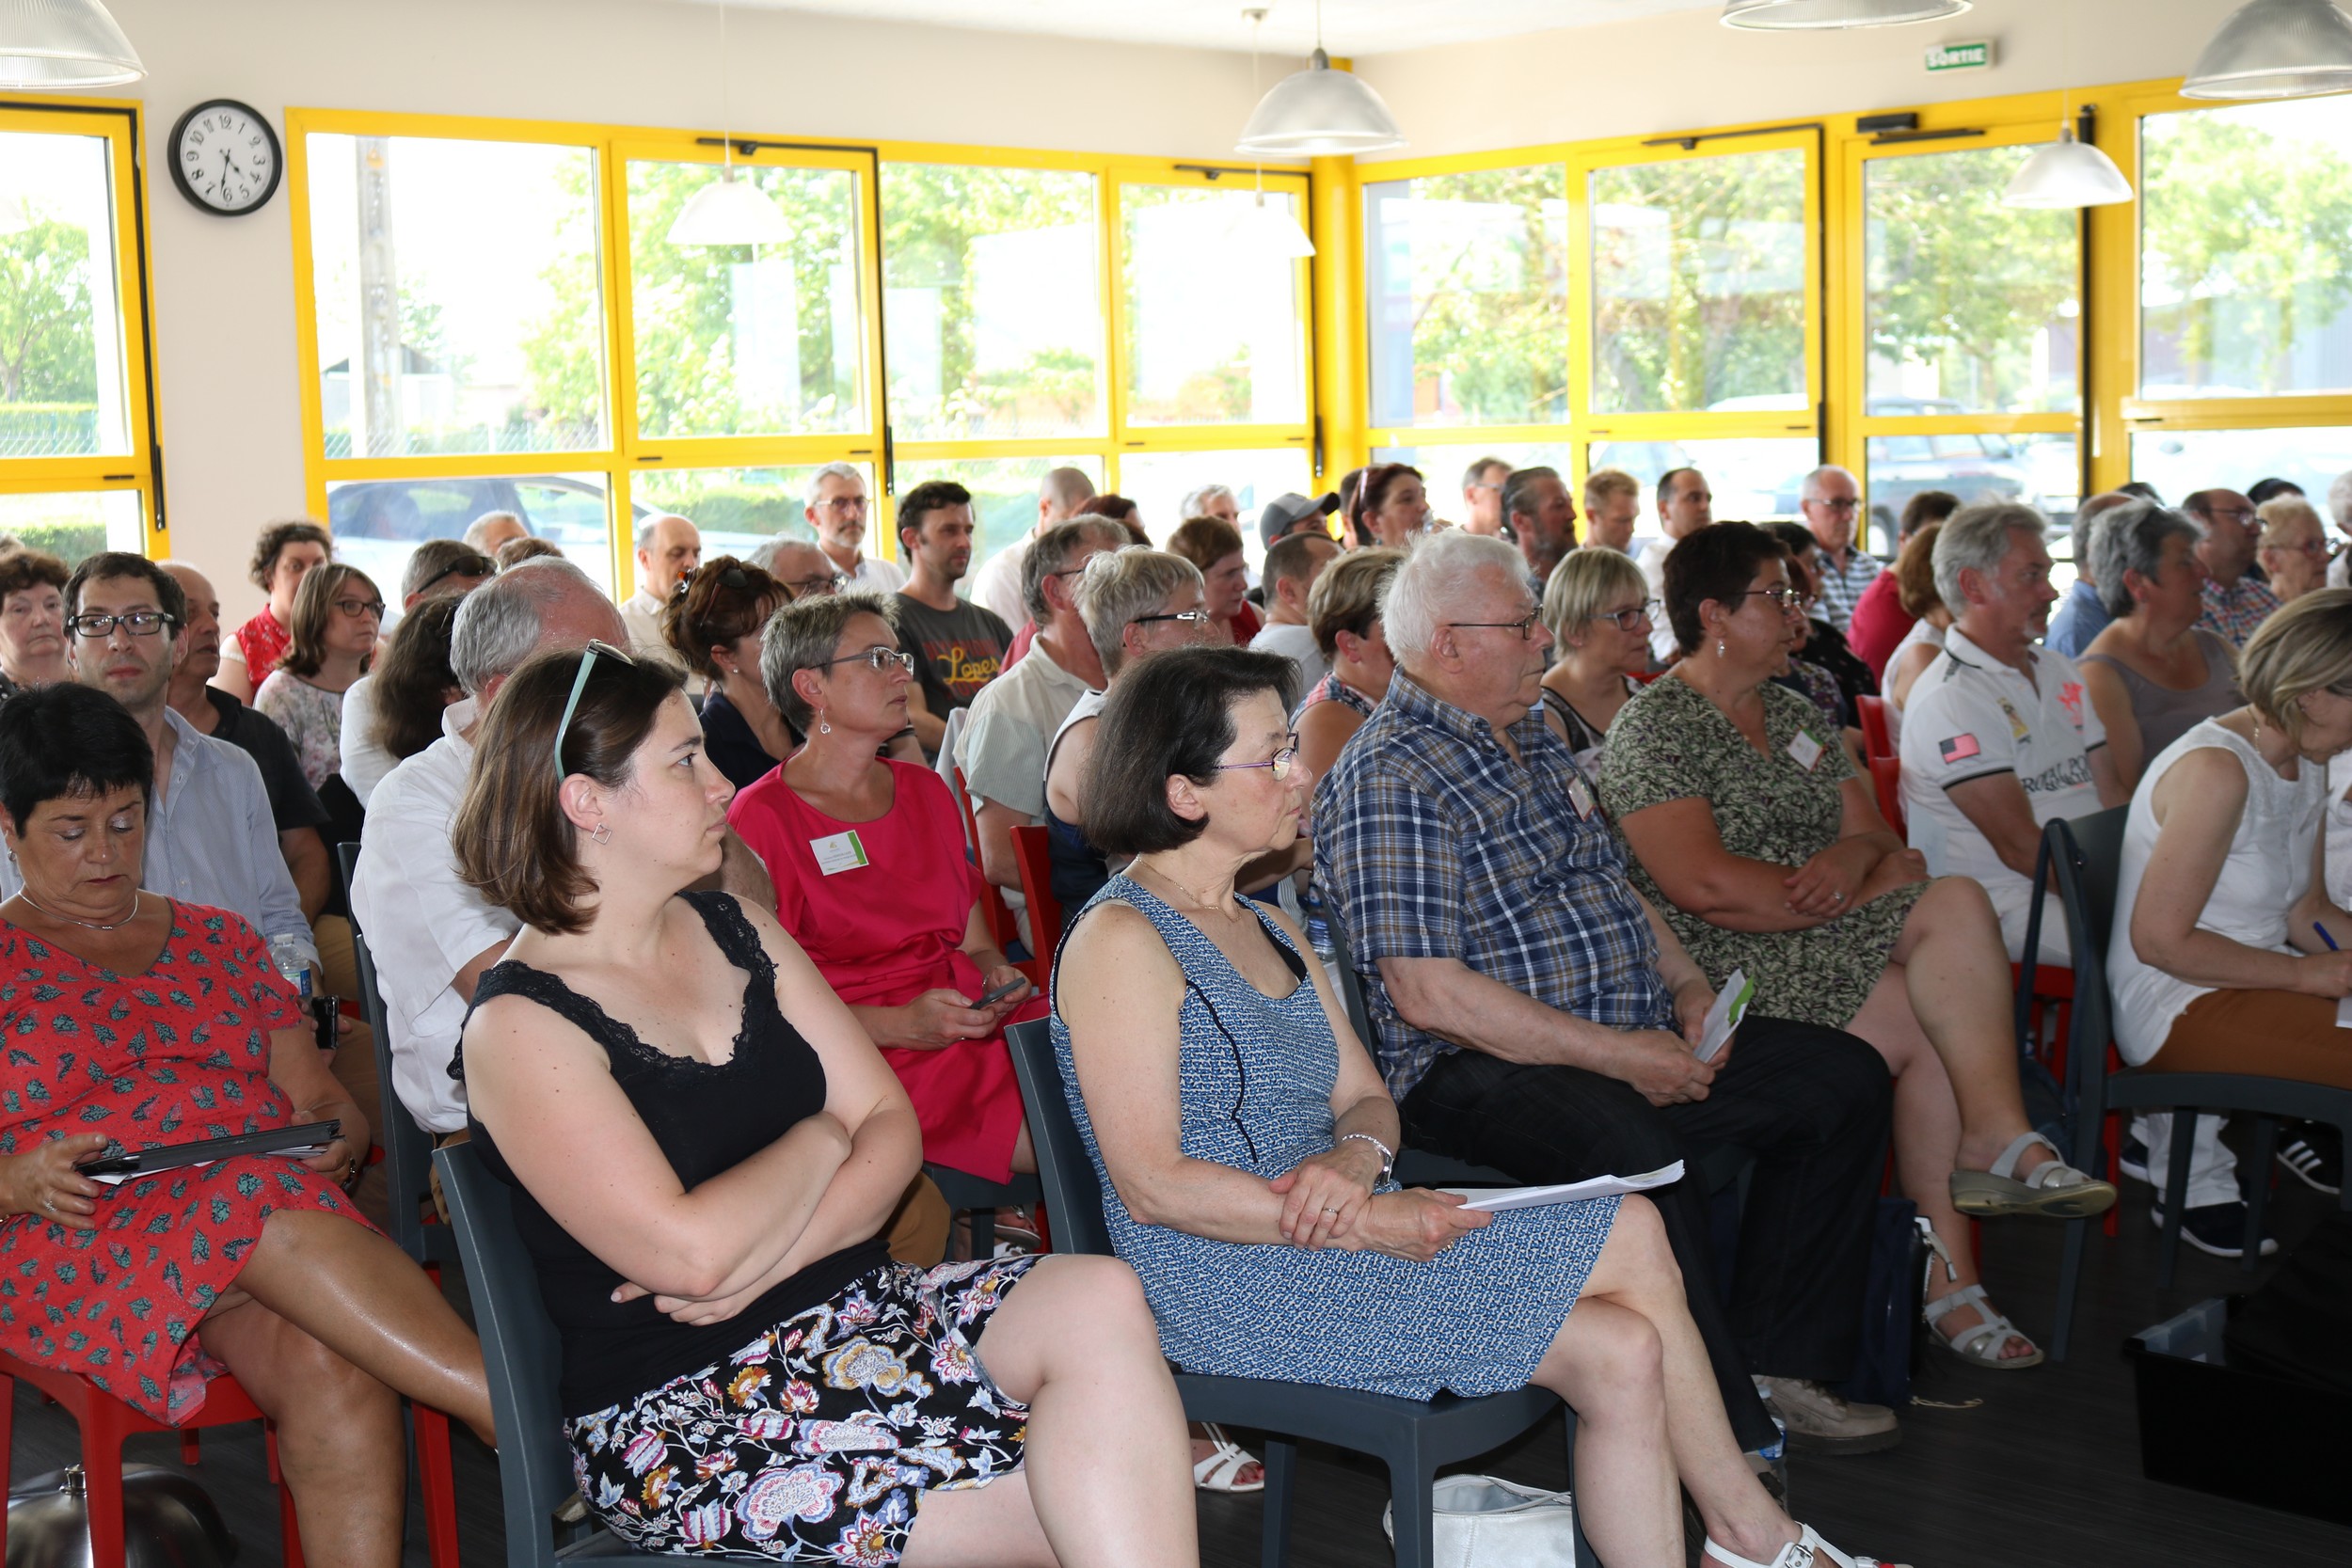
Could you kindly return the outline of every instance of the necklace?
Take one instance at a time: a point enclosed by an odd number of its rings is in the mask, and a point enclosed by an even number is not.
[[[110,924],[88,921],[49,911],[32,897],[28,890],[21,889],[19,895],[26,903],[48,918],[72,924],[93,930],[105,931],[119,929],[137,918],[139,911],[138,892],[135,893],[130,914],[123,919]]]
[[[1225,912],[1225,903],[1212,896],[1204,896],[1196,890],[1180,881],[1155,864],[1139,868],[1149,871],[1153,877],[1186,895],[1195,908],[1205,913]]]

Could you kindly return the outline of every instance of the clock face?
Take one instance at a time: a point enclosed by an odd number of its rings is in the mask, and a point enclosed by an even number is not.
[[[204,210],[228,216],[249,213],[265,204],[278,186],[282,171],[282,150],[273,128],[259,111],[231,100],[202,103],[184,115],[173,129],[168,146],[173,179],[183,196]]]

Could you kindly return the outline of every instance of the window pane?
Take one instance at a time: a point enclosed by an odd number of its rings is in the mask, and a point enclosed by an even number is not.
[[[70,567],[89,555],[107,549],[144,554],[144,497],[137,491],[103,491],[16,494],[0,494],[0,531],[26,546],[58,555]]]
[[[2011,436],[1960,434],[1872,437],[1867,441],[1866,487],[1870,527],[1867,544],[1878,554],[1891,556],[1901,513],[1913,497],[1926,490],[1942,490],[1956,495],[1963,505],[1993,501],[2018,501],[2040,508],[2061,530],[2071,522],[2079,491],[2080,474],[2076,438],[2069,433]],[[2050,540],[2054,555],[2068,549],[2062,534]]]
[[[737,469],[640,470],[632,478],[632,497],[645,510],[684,515],[697,524],[705,561],[723,554],[745,558],[779,535],[813,542],[815,535],[805,519],[805,485],[819,465]],[[864,546],[868,555],[881,554],[881,539],[870,531]],[[873,483],[870,467],[858,464],[871,496]]]
[[[1594,392],[1596,412],[1805,409],[1805,155],[1800,149],[1596,169],[1591,176],[1594,290]]]
[[[1986,148],[1867,160],[1865,166],[1867,379],[1868,413],[1876,415],[2074,410],[2077,405],[2078,331],[2076,217],[2074,213],[2002,207],[1999,198],[2028,149]]]
[[[1299,447],[1244,451],[1122,454],[1120,465],[1121,493],[1137,503],[1143,527],[1155,543],[1163,543],[1185,519],[1181,504],[1185,497],[1206,484],[1220,483],[1233,491],[1238,504],[1246,558],[1253,569],[1262,564],[1264,547],[1257,527],[1260,512],[1274,497],[1289,492],[1308,494],[1311,479],[1308,453]]]
[[[898,439],[1028,437],[1100,433],[1104,428],[1100,361],[1104,341],[1100,269],[1100,225],[1095,180],[1089,174],[1029,169],[892,164],[883,175],[884,277],[891,419]]]
[[[2142,119],[2142,395],[2152,398],[2311,393],[2352,388],[2352,102],[2339,97],[2155,115]]]
[[[2176,506],[2187,495],[2205,488],[2225,487],[2243,492],[2266,476],[2283,478],[2300,486],[2323,516],[2328,514],[2327,496],[2335,478],[2352,469],[2352,428],[2339,426],[2195,432],[2165,431],[2135,433],[2132,447],[2133,478],[2153,484],[2169,503]]]
[[[1757,521],[1798,516],[1798,492],[1804,475],[1817,466],[1819,448],[1812,438],[1745,438],[1677,441],[1604,441],[1588,447],[1589,467],[1616,467],[1632,474],[1642,484],[1639,536],[1659,534],[1654,484],[1661,475],[1677,467],[1696,467],[1708,478],[1714,519]]]
[[[0,132],[0,457],[116,454],[130,451],[125,358],[119,306],[109,143],[99,136]]]
[[[601,472],[495,478],[464,477],[329,483],[328,521],[337,558],[366,570],[389,598],[397,594],[407,558],[418,545],[431,538],[459,538],[473,519],[489,511],[510,511],[520,516],[532,535],[548,539],[609,594],[612,589],[608,483]]]
[[[308,143],[325,454],[331,457],[575,451],[607,446],[596,158],[587,149],[528,144],[313,134]]]
[[[755,185],[783,211],[794,233],[786,246],[675,246],[666,238],[682,207],[720,175],[709,164],[631,161],[628,166],[631,293],[639,427],[645,437],[813,434],[866,431],[859,300],[859,178],[848,169],[737,167],[736,180]]]
[[[1566,303],[1566,178],[1564,165],[1545,165],[1370,184],[1365,208],[1370,295],[1373,420],[1378,425],[1425,427],[1552,422],[1566,419],[1570,334]]]
[[[1093,455],[997,460],[967,459],[900,462],[896,465],[896,493],[902,496],[915,485],[932,480],[952,480],[971,490],[977,535],[966,582],[986,560],[1007,546],[1018,544],[1038,520],[1039,488],[1047,471],[1057,467],[1073,467],[1087,473],[1099,488],[1102,482],[1103,461]]]
[[[1127,419],[1130,424],[1297,424],[1307,418],[1297,261],[1252,245],[1235,227],[1252,215],[1256,198],[1250,190],[1125,184],[1119,190],[1123,241]],[[1297,200],[1289,191],[1264,194],[1264,212],[1282,221],[1297,223]]]

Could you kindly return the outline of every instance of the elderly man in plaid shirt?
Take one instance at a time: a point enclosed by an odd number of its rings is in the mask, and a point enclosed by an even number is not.
[[[1900,1436],[1891,1410],[1845,1402],[1824,1386],[1853,1370],[1871,1219],[1888,1132],[1892,1091],[1884,1063],[1866,1042],[1837,1030],[1750,1016],[1710,1063],[1693,1051],[1714,991],[1670,929],[1627,881],[1625,853],[1569,752],[1541,718],[1539,684],[1549,645],[1517,554],[1498,541],[1452,531],[1427,538],[1399,572],[1383,611],[1399,673],[1375,715],[1350,741],[1314,796],[1316,876],[1343,916],[1375,1032],[1375,1048],[1412,1144],[1547,1184],[1687,1162],[1684,1180],[1650,1194],[1666,1222],[1736,1434],[1752,1452],[1775,1441],[1761,1394],[1788,1425],[1792,1448],[1857,1453],[1892,1446]],[[1732,1145],[1756,1158],[1729,1311],[1711,1278],[1707,1190],[1697,1161],[1713,1145]]]

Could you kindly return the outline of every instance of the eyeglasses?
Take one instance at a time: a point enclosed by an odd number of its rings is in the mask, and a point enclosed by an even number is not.
[[[1299,737],[1294,732],[1289,737],[1289,744],[1264,762],[1215,765],[1214,771],[1268,769],[1274,781],[1280,782],[1288,779],[1296,762],[1299,749]]]
[[[157,610],[135,610],[122,614],[90,613],[77,615],[68,620],[67,626],[75,635],[94,641],[108,638],[118,626],[134,637],[153,636],[166,626],[178,625],[174,617]]]
[[[582,649],[580,663],[556,732],[553,746],[553,757],[559,784],[567,774],[563,763],[562,749],[596,657],[603,654],[633,667],[636,661],[629,654],[599,640],[592,640]]]
[[[899,649],[878,645],[858,653],[822,661],[816,667],[826,668],[849,662],[863,662],[878,673],[886,673],[895,668],[911,673],[914,664],[914,656]]]
[[[795,599],[814,594],[829,595],[837,594],[847,587],[850,580],[846,575],[835,572],[830,574],[811,577],[801,579],[780,579]]]
[[[1855,498],[1821,498],[1811,504],[1818,504],[1832,512],[1849,512],[1856,510],[1861,502]]]
[[[1532,636],[1532,631],[1539,617],[1539,612],[1531,610],[1528,614],[1517,621],[1505,623],[1446,623],[1448,626],[1457,628],[1485,628],[1514,630],[1520,641],[1528,641]]]
[[[363,615],[372,615],[380,620],[386,609],[385,603],[380,599],[363,599],[352,597],[333,600],[335,609],[345,617],[357,619]]]
[[[869,504],[868,497],[861,496],[839,496],[827,499],[818,504],[821,509],[843,515],[866,512]]]
[[[1800,608],[1806,602],[1805,597],[1798,591],[1787,585],[1776,585],[1763,589],[1744,591],[1740,597],[1765,596],[1782,614]]]
[[[1212,619],[1207,611],[1200,610],[1184,611],[1157,613],[1135,617],[1129,624],[1137,625],[1166,621],[1170,621],[1187,625],[1205,625]]]
[[[1631,633],[1643,621],[1653,621],[1660,605],[1660,600],[1648,599],[1634,607],[1616,611],[1597,614],[1592,619],[1613,621],[1621,632]]]

